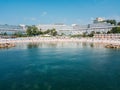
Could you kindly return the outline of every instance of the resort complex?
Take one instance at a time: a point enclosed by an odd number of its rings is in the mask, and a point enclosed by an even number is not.
[[[120,41],[119,26],[115,24],[111,23],[109,23],[103,19],[101,18],[97,18],[92,22],[94,23],[86,25],[82,25],[72,24],[71,26],[60,23],[54,24],[45,24],[47,25],[42,24],[30,26],[22,25],[14,26],[16,25],[0,25],[0,30],[1,36],[0,43],[23,43],[44,42],[58,42],[56,41],[63,42],[75,42],[73,41],[81,42],[98,43],[111,44],[115,44],[120,45]],[[2,45],[3,46],[7,44]],[[110,20],[109,22],[111,22]],[[112,22],[114,22],[113,20]],[[117,30],[118,28],[118,32]],[[11,38],[13,39],[10,39]]]
[[[0,0],[0,62],[0,90],[120,90],[120,12],[119,8],[120,4],[120,0]]]
[[[71,26],[66,25],[62,24],[54,24],[50,25],[52,24],[48,25],[43,25],[41,24],[36,26],[41,30],[44,30],[53,29],[53,28],[57,30],[58,34],[71,35],[76,35],[85,33],[89,33],[88,34],[94,31],[95,32],[106,33],[112,29],[113,27],[117,27],[117,26],[106,22],[102,22],[105,20],[101,18],[96,18],[93,22],[93,24],[83,25],[72,24]]]
[[[104,22],[104,19],[100,18],[96,18],[93,22],[92,24],[84,25],[76,25],[78,24],[66,25],[61,23],[53,24],[43,24],[35,25],[38,29],[42,31],[46,31],[51,29],[55,29],[59,35],[63,35],[61,34],[68,35],[74,35],[83,34],[85,33],[90,34],[91,32],[100,33],[106,33],[112,29],[112,28],[117,27],[119,27],[115,25],[110,23]],[[20,25],[16,26],[14,25],[10,25],[4,24],[6,25],[0,25],[0,33],[2,34],[6,33],[9,34],[13,34],[17,32],[25,33],[27,28],[27,26],[25,25]]]

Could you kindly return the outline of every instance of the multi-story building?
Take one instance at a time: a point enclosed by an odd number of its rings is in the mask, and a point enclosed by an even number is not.
[[[93,22],[94,23],[99,23],[104,21],[106,19],[100,17],[96,18]]]
[[[101,23],[97,23],[89,24],[88,28],[87,29],[88,34],[89,33],[93,31],[95,32],[106,33],[112,29],[113,27],[117,27],[108,23],[103,22]]]
[[[58,33],[59,34],[63,34],[67,35],[71,33],[69,32],[76,30],[71,26],[63,24],[49,24],[45,25],[41,24],[36,26],[39,30],[45,31],[49,29],[56,29]]]
[[[21,25],[23,26],[19,25],[10,25],[4,24],[6,25],[0,25],[0,34],[6,33],[10,35],[18,32],[25,33],[25,26]]]
[[[104,33],[107,33],[109,31],[114,27],[118,27],[109,23],[103,22],[105,20],[102,18],[96,18],[93,22],[92,24],[84,25],[79,26],[75,29],[77,29],[85,33],[91,33],[93,30],[96,34],[96,32]]]
[[[42,30],[44,30],[53,29],[53,28],[57,30],[58,34],[72,35],[79,34],[88,33],[88,34],[94,31],[95,32],[106,33],[112,29],[113,27],[117,27],[116,26],[109,23],[103,22],[105,20],[102,18],[96,18],[93,22],[93,24],[84,25],[80,25],[72,24],[71,26],[62,24],[58,24],[44,25],[39,24],[41,25],[37,25],[38,28]]]
[[[79,34],[88,33],[88,34],[94,31],[95,32],[106,33],[112,29],[113,27],[117,27],[116,26],[102,21],[104,21],[104,19],[100,18],[95,18],[97,19],[93,21],[93,24],[83,25],[78,25],[74,24],[70,25],[60,24],[62,23],[54,24],[45,24],[47,25],[43,24],[37,25],[35,26],[40,30],[45,31],[49,29],[56,29],[59,35],[63,34],[66,35],[74,35]],[[25,25],[17,25],[19,26],[11,25],[0,25],[0,33],[4,33],[6,32],[12,34],[16,32],[20,32],[25,33],[26,29]]]

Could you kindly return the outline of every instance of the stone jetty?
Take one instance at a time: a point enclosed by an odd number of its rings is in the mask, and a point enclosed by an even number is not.
[[[15,44],[13,43],[0,43],[0,48],[8,48],[15,47]]]
[[[118,49],[119,48],[120,50],[120,44],[109,44],[104,47],[109,48],[117,48]]]

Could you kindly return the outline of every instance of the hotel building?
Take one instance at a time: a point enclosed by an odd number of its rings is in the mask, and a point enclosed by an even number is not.
[[[0,25],[0,34],[2,34],[6,33],[10,35],[18,32],[25,33],[26,27],[25,29],[25,25],[10,25],[4,24],[6,25]]]
[[[93,30],[95,32],[106,33],[112,29],[113,27],[117,27],[116,26],[109,23],[103,22],[105,20],[101,18],[96,18],[93,22],[93,24],[83,25],[78,25],[74,24],[70,25],[59,24],[55,24],[41,25],[43,24],[37,25],[38,29],[44,30],[53,29],[53,28],[57,30],[58,34],[70,35],[74,35],[79,34],[88,33],[88,34],[92,32]]]

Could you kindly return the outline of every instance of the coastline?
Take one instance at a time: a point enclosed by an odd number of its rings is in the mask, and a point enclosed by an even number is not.
[[[8,39],[0,39],[0,43],[2,44],[3,43],[12,43],[16,44],[23,43],[32,43],[47,42],[79,42],[94,43],[109,44],[115,44],[120,45],[120,39],[107,39],[93,38],[71,38],[67,37],[63,38],[51,37],[22,37],[22,38]]]

